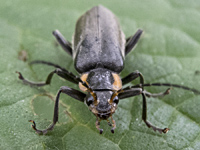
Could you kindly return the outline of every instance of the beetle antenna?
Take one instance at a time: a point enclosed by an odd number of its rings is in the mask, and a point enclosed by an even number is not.
[[[121,89],[117,91],[113,91],[115,92],[113,93],[109,102],[111,104],[112,104],[115,97],[120,93],[125,92],[123,91],[125,90]]]
[[[87,89],[93,97],[94,99],[94,105],[96,106],[98,103],[96,93],[95,94],[91,88],[87,88]]]
[[[96,93],[94,93],[92,89],[87,85],[87,83],[81,80],[79,81],[83,84],[82,85],[86,87],[88,92],[91,92],[89,93],[93,96],[94,100],[94,105],[97,105],[98,103]]]

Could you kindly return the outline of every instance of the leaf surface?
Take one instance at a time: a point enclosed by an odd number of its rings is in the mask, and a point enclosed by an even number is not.
[[[56,76],[53,79],[51,85],[39,88],[32,87],[23,84],[18,79],[15,71],[20,71],[28,79],[35,81],[44,81],[48,75],[54,68],[43,65],[37,65],[31,66],[27,63],[36,60],[46,60],[60,65],[72,72],[78,75],[73,67],[73,59],[57,45],[51,32],[57,28],[70,42],[74,31],[76,20],[87,10],[94,6],[99,4],[99,1],[88,0],[82,1],[75,0],[71,1],[42,1],[36,0],[32,1],[20,0],[13,1],[2,1],[0,7],[0,60],[1,64],[0,69],[0,138],[0,149],[61,149],[94,149],[98,150],[103,149],[126,149],[171,150],[196,150],[200,149],[200,96],[196,95],[189,91],[173,88],[170,95],[160,98],[147,98],[148,112],[148,120],[157,126],[162,128],[169,127],[171,130],[166,134],[160,134],[147,127],[142,120],[142,100],[141,96],[133,97],[120,101],[119,106],[113,117],[116,121],[117,127],[114,134],[110,133],[110,128],[105,121],[101,121],[101,126],[104,130],[104,134],[100,135],[95,127],[95,118],[84,104],[77,101],[63,94],[60,99],[59,121],[56,125],[53,131],[44,136],[35,134],[31,128],[28,120],[32,119],[35,120],[39,129],[45,129],[52,121],[54,102],[56,94],[60,87],[65,85],[69,87],[78,89],[78,87]],[[198,0],[166,1],[136,1],[126,0],[122,1],[118,0],[114,2],[104,0],[100,3],[110,9],[118,17],[126,37],[133,35],[138,28],[143,29],[144,33],[134,51],[127,56],[125,68],[121,74],[121,78],[138,69],[144,76],[146,83],[161,82],[167,82],[186,86],[200,90],[200,43],[200,32],[199,28],[200,24],[200,4]],[[153,93],[158,93],[166,90],[168,87],[150,87],[145,89]],[[26,62],[19,59],[20,51],[25,51]],[[134,83],[138,83],[137,79]]]

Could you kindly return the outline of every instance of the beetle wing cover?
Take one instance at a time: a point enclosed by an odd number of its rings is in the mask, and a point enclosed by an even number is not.
[[[88,71],[95,68],[98,64],[102,64],[106,68],[111,70],[115,72],[121,72],[124,66],[125,37],[124,34],[121,30],[118,22],[116,18],[113,13],[106,8],[102,6],[96,6],[91,9],[81,16],[77,22],[74,37],[73,46],[74,44],[73,51],[73,57],[75,60],[75,67],[78,72],[81,73]]]

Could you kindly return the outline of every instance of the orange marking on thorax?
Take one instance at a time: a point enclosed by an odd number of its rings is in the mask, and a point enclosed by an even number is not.
[[[114,79],[113,88],[113,89],[117,91],[121,89],[122,87],[122,83],[121,79],[119,75],[115,73],[112,73]]]
[[[88,82],[86,81],[88,76],[88,73],[84,74],[82,74],[80,78],[80,79],[88,85]],[[83,86],[81,82],[79,82],[79,86],[80,90],[84,91],[85,93],[87,90],[88,89],[84,86]]]

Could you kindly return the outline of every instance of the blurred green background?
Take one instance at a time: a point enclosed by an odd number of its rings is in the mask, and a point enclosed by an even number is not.
[[[27,63],[34,60],[46,60],[60,65],[72,72],[77,74],[74,68],[72,59],[56,43],[55,39],[52,35],[52,31],[58,29],[70,42],[74,32],[76,20],[87,10],[96,5],[101,4],[111,10],[118,18],[126,37],[133,35],[139,28],[145,30],[135,50],[126,57],[126,65],[121,75],[123,77],[132,72],[138,70],[143,73],[146,83],[161,82],[168,82],[188,86],[192,88],[200,89],[200,43],[200,1],[196,0],[187,1],[183,0],[176,1],[172,0],[156,0],[152,1],[120,0],[111,1],[105,0],[100,1],[94,0],[72,0],[60,1],[50,0],[46,1],[36,0],[32,1],[24,0],[6,1],[0,0],[0,110],[0,149],[12,150],[15,149],[61,149],[97,149],[110,149],[165,150],[200,150],[200,96],[196,95],[191,92],[173,88],[170,95],[162,98],[148,98],[148,120],[157,126],[164,128],[168,126],[171,130],[166,134],[160,134],[147,127],[141,119],[142,115],[142,101],[141,96],[127,99],[120,101],[118,109],[113,117],[117,124],[117,128],[114,134],[110,133],[110,128],[104,120],[100,125],[105,131],[101,136],[95,126],[95,117],[84,104],[77,101],[66,95],[61,95],[59,121],[56,125],[53,131],[44,136],[39,136],[31,128],[28,120],[32,119],[35,120],[39,129],[45,129],[52,121],[54,102],[56,94],[60,87],[65,85],[77,89],[77,86],[65,81],[54,75],[51,85],[40,88],[36,88],[25,85],[19,80],[15,71],[20,71],[28,79],[35,81],[44,81],[46,77],[54,68],[42,65],[37,65],[31,66]],[[164,91],[167,87],[153,87],[145,89],[154,93]],[[21,51],[26,51],[27,61],[22,61],[19,57]]]

